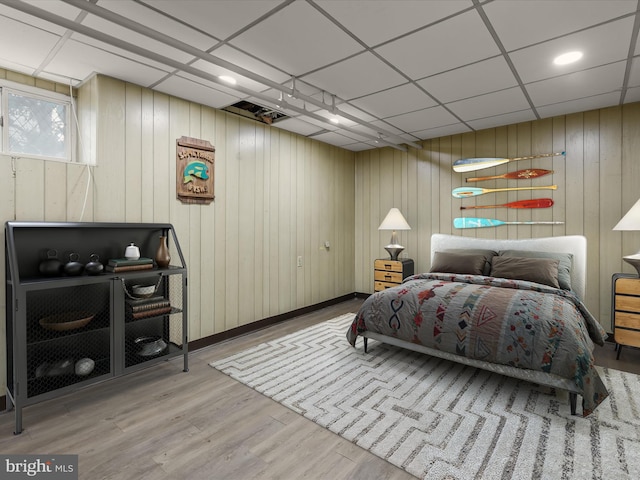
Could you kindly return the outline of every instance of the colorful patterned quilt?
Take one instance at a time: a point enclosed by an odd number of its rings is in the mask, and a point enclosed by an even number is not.
[[[347,333],[347,339],[354,346],[358,334],[370,331],[462,356],[484,361],[555,374],[574,382],[583,399],[583,415],[587,416],[609,395],[594,365],[593,344],[603,345],[606,333],[580,300],[571,292],[530,282],[472,275],[429,273],[410,276],[402,285],[379,292],[369,297],[361,307]]]

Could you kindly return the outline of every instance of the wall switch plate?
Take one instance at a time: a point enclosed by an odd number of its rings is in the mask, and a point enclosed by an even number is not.
[[[298,267],[302,267],[303,265],[303,261],[302,256],[298,256],[297,259],[297,265]]]

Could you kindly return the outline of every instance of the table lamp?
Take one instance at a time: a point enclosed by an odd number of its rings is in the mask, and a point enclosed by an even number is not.
[[[629,231],[640,231],[640,200],[638,200],[616,225],[612,230]],[[640,277],[640,252],[633,255],[625,256],[622,259],[633,266],[637,271]]]
[[[390,244],[384,247],[386,251],[390,254],[392,260],[397,260],[400,253],[404,250],[403,246],[399,245],[396,230],[410,230],[411,228],[403,216],[399,209],[394,207],[390,209],[390,210],[378,228],[380,230],[392,230],[392,234]]]

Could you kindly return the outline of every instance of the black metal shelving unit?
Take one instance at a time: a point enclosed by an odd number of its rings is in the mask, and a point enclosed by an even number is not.
[[[94,383],[116,377],[182,355],[184,364],[184,372],[188,371],[187,267],[172,224],[135,223],[7,222],[5,226],[7,379],[7,408],[15,411],[15,434],[22,433],[22,410],[25,406],[62,395]],[[86,264],[95,253],[105,265],[112,258],[122,258],[127,244],[135,243],[144,257],[154,258],[160,236],[166,236],[176,255],[167,268],[159,268],[154,264],[153,269],[112,273],[45,276],[39,270],[40,264],[53,249],[62,261],[74,252]],[[154,296],[161,297],[168,306],[161,312],[135,318],[127,308],[127,299],[132,297],[132,287],[139,284],[156,286]],[[63,330],[52,330],[41,323],[62,315],[66,318],[90,319],[87,324]],[[142,350],[136,340],[144,337],[158,338],[160,346],[154,350]]]

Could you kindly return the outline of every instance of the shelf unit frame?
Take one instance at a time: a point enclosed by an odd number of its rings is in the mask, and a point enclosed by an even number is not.
[[[53,222],[11,222],[5,224],[7,381],[6,395],[7,410],[13,409],[15,414],[15,435],[23,432],[22,410],[25,406],[54,398],[93,384],[118,377],[178,356],[183,355],[183,371],[188,372],[188,323],[187,266],[173,226],[167,223]],[[88,326],[70,333],[51,334],[51,339],[42,340],[43,350],[47,349],[45,342],[73,345],[72,335],[91,337],[102,335],[108,339],[109,365],[108,372],[80,378],[69,376],[70,380],[66,385],[29,395],[29,382],[34,382],[33,359],[28,358],[30,349],[28,328],[35,328],[33,314],[28,313],[37,296],[54,296],[56,289],[68,290],[69,294],[91,288],[103,290],[101,318],[108,317],[108,325],[90,330]],[[155,280],[165,296],[171,295],[168,289],[173,285],[173,297],[179,305],[170,312],[143,320],[156,332],[161,329],[169,347],[154,357],[136,358],[135,364],[127,365],[127,360],[135,353],[127,350],[127,330],[142,320],[127,322],[124,285]],[[122,258],[127,245],[133,242],[140,246],[141,256],[153,258],[161,235],[166,237],[170,247],[177,255],[167,267],[127,272],[104,272],[98,275],[89,275],[45,277],[39,271],[39,263],[47,258],[45,254],[52,249],[63,255],[76,252],[84,262],[88,262],[91,254],[97,254],[105,265],[110,258]],[[179,336],[181,344],[171,343],[169,337],[170,325],[179,325],[180,329],[172,337]],[[64,299],[61,305],[48,303],[46,309],[65,310]],[[76,352],[82,351],[83,345],[78,345]]]

